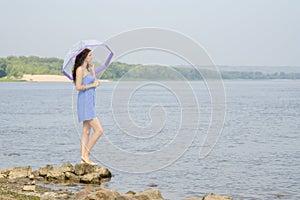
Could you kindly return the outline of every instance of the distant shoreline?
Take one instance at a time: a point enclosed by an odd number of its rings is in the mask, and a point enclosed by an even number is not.
[[[6,77],[0,78],[0,82],[67,82],[71,83],[72,81],[67,78],[66,76],[60,75],[37,75],[25,74],[20,78],[10,77]],[[237,78],[227,79],[223,78],[222,81],[263,81],[261,80],[270,81],[299,81],[300,79],[263,79],[265,78],[259,79],[247,79]],[[104,79],[100,79],[101,82],[107,82],[130,81],[150,81],[148,80],[141,79],[117,80],[119,79],[114,80]],[[178,80],[163,80],[157,79],[159,80],[150,80],[151,81],[180,81]],[[206,80],[186,80],[190,82],[204,81]],[[220,79],[216,79],[214,80],[218,80]]]
[[[7,78],[7,81],[14,82],[12,81],[17,81],[34,82],[73,82],[65,76],[61,75],[38,75],[24,74],[22,78]],[[108,80],[100,79],[101,82],[110,82],[112,81]],[[5,79],[3,79],[1,80],[5,82]]]

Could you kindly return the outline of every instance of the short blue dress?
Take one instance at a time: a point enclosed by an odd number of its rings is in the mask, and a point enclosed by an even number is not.
[[[79,122],[83,122],[83,121],[92,119],[96,117],[97,115],[95,107],[95,88],[93,87],[86,90],[81,90],[78,92],[77,107],[78,118]],[[90,74],[89,74],[82,78],[82,85],[86,85],[91,84],[95,81],[95,77]]]

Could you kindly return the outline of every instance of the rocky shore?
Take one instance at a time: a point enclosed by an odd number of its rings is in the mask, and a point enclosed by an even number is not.
[[[104,188],[101,183],[109,181],[113,175],[107,168],[96,165],[95,166],[87,164],[79,164],[73,165],[69,163],[65,163],[61,166],[57,167],[51,165],[47,165],[34,171],[33,172],[31,166],[17,167],[9,169],[0,170],[0,200],[11,200],[15,199],[24,200],[92,200],[162,200],[164,199],[161,193],[158,189],[151,188],[140,192],[129,191],[125,194],[121,194],[115,190]],[[216,194],[210,194],[200,198],[190,198],[184,200],[232,200],[231,197],[215,195]],[[72,188],[77,188],[77,190],[72,190]],[[65,186],[66,189],[61,189]],[[57,190],[58,186],[61,188]]]

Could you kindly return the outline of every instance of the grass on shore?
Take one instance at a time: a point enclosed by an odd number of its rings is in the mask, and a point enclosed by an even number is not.
[[[13,199],[20,200],[40,200],[40,198],[36,196],[21,194],[19,194],[15,192],[3,189],[1,185],[0,186],[0,199],[9,200]]]
[[[17,78],[12,78],[2,77],[4,78],[0,78],[0,82],[24,82],[24,80],[16,79]]]

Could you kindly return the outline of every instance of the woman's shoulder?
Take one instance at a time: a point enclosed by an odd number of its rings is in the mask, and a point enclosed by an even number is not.
[[[76,73],[82,73],[83,72],[83,68],[84,67],[80,66],[76,69]]]
[[[83,68],[84,67],[80,66],[75,70],[81,70],[81,72]]]

